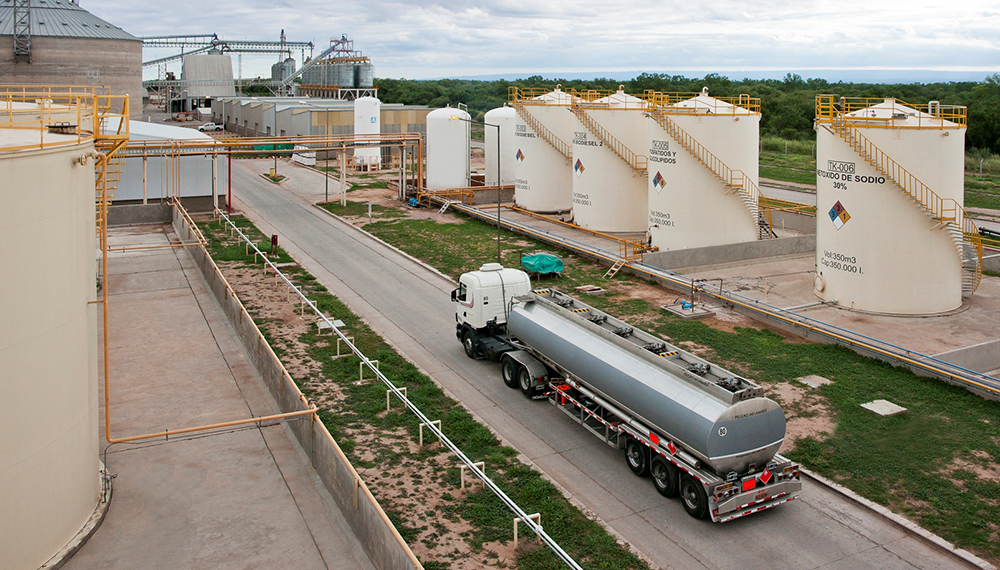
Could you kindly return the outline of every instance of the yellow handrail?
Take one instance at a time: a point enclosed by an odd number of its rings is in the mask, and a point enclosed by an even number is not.
[[[942,198],[914,175],[899,164],[861,133],[852,118],[846,117],[839,104],[843,102],[843,97],[838,103],[834,102],[834,95],[819,95],[816,100],[817,120],[820,124],[827,124],[850,145],[859,155],[924,208],[927,213],[934,219],[944,223],[954,223],[962,232],[966,241],[975,251],[977,256],[976,267],[972,269],[972,291],[976,290],[981,280],[982,262],[982,238],[976,225],[957,201],[951,198]]]
[[[567,159],[572,157],[572,148],[548,129],[524,107],[521,102],[515,100],[513,107],[521,118],[535,133],[548,143]]]
[[[756,222],[760,214],[760,190],[756,183],[739,170],[732,169],[717,157],[664,113],[662,107],[654,107],[649,115],[687,150],[727,185],[740,193]]]
[[[729,115],[760,114],[761,110],[761,99],[747,94],[742,94],[737,97],[717,97],[713,96],[701,101],[700,107],[681,107],[680,104],[703,94],[704,93],[680,92],[659,92],[651,90],[646,90],[642,97],[655,107],[659,107],[663,114],[700,114]],[[712,100],[710,106],[708,100]]]
[[[967,107],[955,105],[942,105],[934,100],[925,105],[908,103],[894,98],[841,97],[826,94],[816,96],[816,118],[819,123],[829,123],[844,115],[853,124],[870,128],[911,128],[934,129],[955,129],[967,127]],[[884,111],[871,110],[874,106]],[[870,109],[871,113],[859,113]]]
[[[639,155],[628,148],[621,141],[616,138],[595,120],[579,105],[574,105],[570,108],[583,125],[617,155],[624,161],[634,169],[638,171],[643,171],[647,170],[648,164],[648,157],[644,155]]]

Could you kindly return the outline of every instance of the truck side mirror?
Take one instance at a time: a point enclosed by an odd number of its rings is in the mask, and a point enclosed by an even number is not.
[[[456,287],[451,293],[451,300],[452,302],[456,302],[457,300],[457,296],[458,290]]]

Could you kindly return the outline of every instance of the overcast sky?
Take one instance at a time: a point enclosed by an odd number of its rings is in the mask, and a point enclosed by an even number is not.
[[[81,0],[81,7],[137,36],[213,33],[228,39],[277,40],[283,27],[290,41],[314,41],[317,54],[329,45],[330,39],[346,34],[374,64],[377,78],[422,78],[502,74],[530,74],[642,71],[682,74],[691,71],[727,71],[857,69],[967,71],[983,77],[1000,70],[1000,3],[995,0],[928,1],[872,0],[813,1],[803,0],[731,1],[625,0],[618,9],[615,2],[583,0],[439,0],[434,2],[387,0],[235,0],[182,3],[147,0]],[[268,75],[278,56],[244,57],[244,76]],[[146,59],[170,52],[147,50]]]

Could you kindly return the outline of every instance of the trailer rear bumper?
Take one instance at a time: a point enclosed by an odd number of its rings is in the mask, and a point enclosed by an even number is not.
[[[775,484],[765,489],[759,489],[755,491],[741,494],[730,498],[723,502],[712,506],[712,522],[725,522],[774,507],[798,498],[801,488],[801,483],[798,479]]]

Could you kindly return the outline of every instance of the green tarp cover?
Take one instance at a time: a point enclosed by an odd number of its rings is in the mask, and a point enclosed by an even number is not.
[[[527,271],[537,274],[560,273],[564,267],[563,261],[557,257],[546,254],[538,254],[536,255],[526,256],[521,258],[521,264]]]

